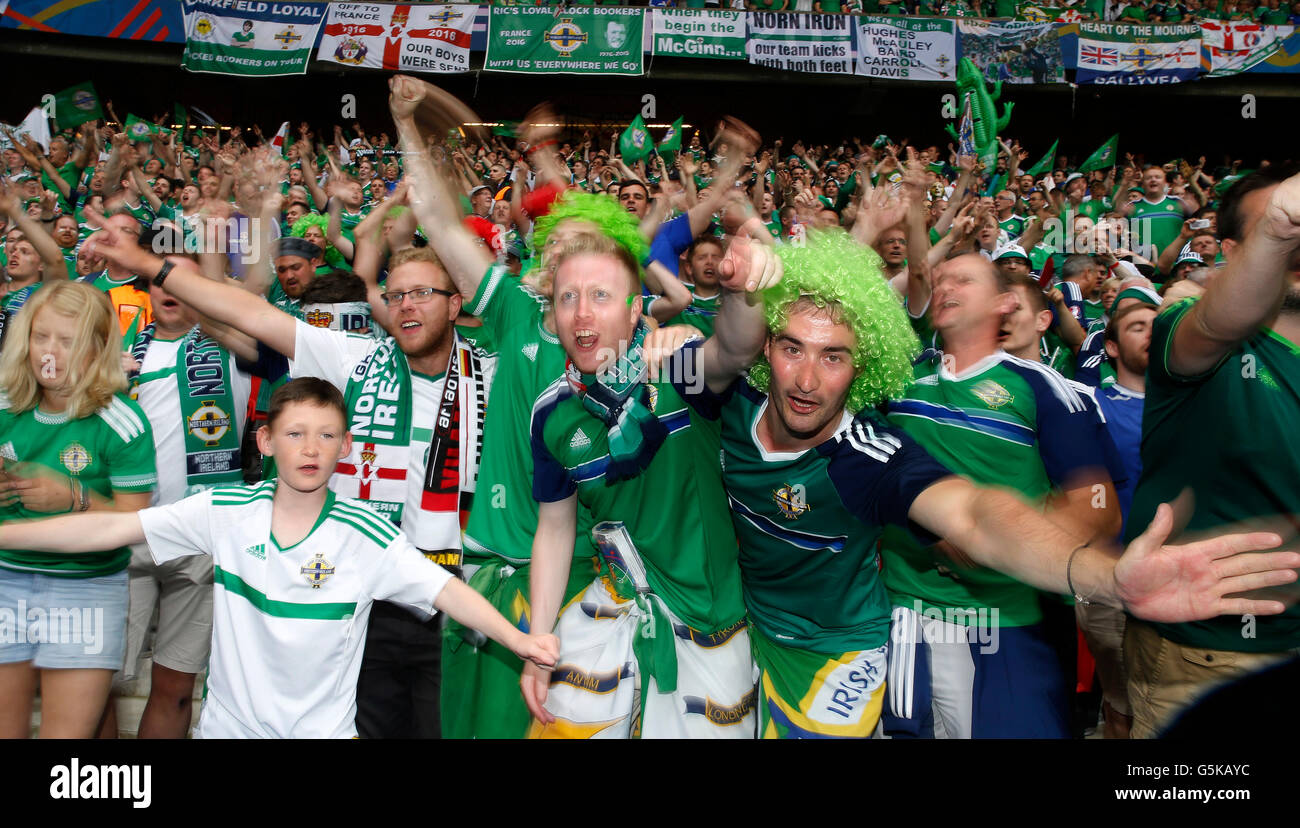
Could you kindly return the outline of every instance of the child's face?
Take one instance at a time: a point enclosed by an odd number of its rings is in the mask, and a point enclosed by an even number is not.
[[[257,439],[259,451],[275,458],[279,479],[298,492],[312,492],[327,484],[340,458],[348,455],[351,450],[351,436],[346,430],[343,413],[331,406],[318,405],[308,402],[296,402],[287,404],[272,423],[259,429]]]

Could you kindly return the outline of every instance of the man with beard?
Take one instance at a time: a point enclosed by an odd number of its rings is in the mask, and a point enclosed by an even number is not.
[[[1150,616],[1189,611],[1200,616],[1235,608],[1237,602],[1219,600],[1237,585],[1223,581],[1196,598],[1190,581],[1155,589],[1142,571],[1160,570],[1164,556],[1214,557],[1208,548],[1156,549],[1169,527],[1169,511],[1116,563],[1117,551],[1084,546],[1018,499],[954,476],[901,430],[885,422],[872,405],[899,393],[911,372],[909,358],[917,344],[891,291],[874,275],[880,261],[839,234],[813,234],[807,248],[782,248],[785,279],[765,294],[768,331],[763,360],[723,392],[720,409],[725,483],[740,548],[739,562],[760,681],[760,736],[788,738],[870,736],[881,711],[886,650],[890,647],[890,603],[879,574],[875,547],[884,525],[906,526],[919,537],[941,535],[980,561],[1044,590],[1092,592],[1079,579],[1106,585],[1094,599]],[[891,661],[906,660],[915,641],[895,633]],[[651,347],[666,350],[675,343],[671,327],[655,333]],[[905,703],[903,682],[887,690],[895,711]],[[1270,560],[1281,567],[1300,557],[1286,552]],[[1166,591],[1174,600],[1153,602],[1154,593]]]
[[[1218,220],[1227,267],[1211,283],[1203,297],[1181,301],[1157,315],[1151,332],[1142,439],[1142,476],[1135,491],[1126,537],[1150,517],[1157,503],[1190,488],[1196,502],[1185,532],[1192,533],[1241,522],[1287,529],[1283,538],[1292,540],[1294,515],[1300,512],[1300,484],[1294,471],[1300,467],[1300,288],[1300,178],[1294,165],[1272,165],[1238,181],[1223,197]],[[1151,737],[1187,705],[1223,681],[1294,655],[1300,645],[1300,608],[1293,607],[1277,618],[1225,617],[1195,623],[1150,625],[1130,619],[1124,642],[1135,738]]]
[[[330,488],[341,496],[359,498],[400,528],[425,556],[436,563],[460,560],[462,513],[469,512],[482,448],[479,440],[496,358],[473,350],[456,333],[454,326],[462,299],[431,249],[411,247],[392,256],[382,298],[394,337],[380,340],[312,326],[238,286],[205,279],[191,270],[166,268],[160,258],[144,253],[134,259],[175,297],[213,319],[251,337],[291,359],[293,376],[320,376],[344,393],[353,446],[330,478]],[[372,611],[357,698],[357,727],[362,737],[438,737],[440,620],[415,616],[399,606],[380,603]],[[315,247],[298,239],[284,239],[276,258],[277,272],[283,263],[294,266],[286,291],[306,284]]]

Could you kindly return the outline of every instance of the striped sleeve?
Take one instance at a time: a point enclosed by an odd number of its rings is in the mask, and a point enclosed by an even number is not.
[[[109,439],[105,451],[111,488],[116,491],[128,493],[150,492],[157,483],[154,442],[149,422],[135,403],[121,397],[115,397],[97,413],[101,420],[108,425],[114,436]]]

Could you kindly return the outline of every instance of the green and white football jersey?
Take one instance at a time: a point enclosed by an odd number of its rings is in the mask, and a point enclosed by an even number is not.
[[[1141,246],[1135,245],[1135,251],[1154,262],[1158,259],[1160,253],[1180,234],[1185,216],[1183,203],[1180,199],[1168,197],[1153,203],[1144,197],[1136,201],[1130,219],[1142,222],[1138,231]]]
[[[483,456],[479,469],[477,494],[462,541],[467,552],[498,555],[514,563],[525,563],[531,558],[532,542],[537,527],[538,505],[532,494],[533,473],[528,425],[536,398],[565,368],[566,357],[557,337],[544,327],[546,300],[495,264],[486,273],[473,300],[466,305],[466,311],[479,318],[498,344],[500,357],[484,424]],[[592,523],[589,511],[580,504],[574,555],[587,558],[596,553],[589,534]]]
[[[67,413],[51,414],[37,408],[20,413],[10,410],[8,398],[0,394],[0,452],[6,471],[25,477],[52,475],[66,483],[73,475],[91,491],[108,498],[116,492],[132,493],[149,492],[156,484],[154,445],[149,421],[135,402],[119,393],[101,410],[84,418],[70,419]],[[131,556],[128,547],[123,547],[91,553],[71,554],[0,549],[0,567],[58,577],[85,578],[111,574],[124,570]],[[41,518],[69,511],[69,506],[52,513],[30,511],[18,503],[0,508],[0,522]]]
[[[207,695],[195,736],[202,738],[355,738],[356,691],[371,604],[378,599],[401,603],[426,616],[435,613],[433,603],[451,575],[425,558],[392,523],[356,500],[336,499],[331,491],[309,535],[298,543],[281,547],[271,530],[275,480],[248,486],[217,487],[167,506],[141,510],[140,519],[153,557],[159,564],[188,555],[209,554],[214,564],[213,631]]]
[[[887,424],[872,410],[854,417],[844,412],[837,432],[821,445],[798,452],[772,452],[760,444],[756,428],[768,405],[767,395],[738,379],[721,411],[724,457],[724,480],[740,550],[739,557],[746,608],[752,621],[763,634],[784,645],[830,654],[881,647],[888,641],[891,604],[878,570],[877,544],[885,524],[909,526],[908,513],[916,496],[934,482],[952,474],[902,431]]]
[[[611,483],[605,477],[610,460],[607,426],[586,409],[563,375],[539,396],[533,407],[531,434],[534,471],[533,495],[538,502],[558,502],[576,494],[597,521],[622,521],[645,565],[650,586],[672,611],[698,632],[713,633],[737,623],[744,615],[735,533],[729,516],[719,461],[720,445],[719,400],[704,384],[659,382],[649,385],[649,408],[669,432],[646,468],[638,476]],[[699,377],[697,341],[681,349],[682,369],[676,378]]]
[[[887,404],[887,421],[903,429],[945,466],[981,485],[1010,488],[1031,502],[1041,503],[1055,487],[1065,486],[1077,472],[1100,465],[1115,466],[1113,449],[1093,401],[1048,367],[998,351],[956,375],[943,366],[941,353],[917,365],[916,379],[901,399]],[[963,568],[941,560],[903,531],[888,527],[883,542],[885,581],[896,605],[947,610],[998,609],[998,626],[1026,626],[1041,620],[1037,590],[990,568]]]

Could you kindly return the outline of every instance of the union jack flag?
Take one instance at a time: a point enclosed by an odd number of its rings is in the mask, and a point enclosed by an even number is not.
[[[1091,65],[1108,66],[1116,66],[1118,62],[1118,48],[1108,48],[1092,46],[1082,46],[1079,53],[1080,61]]]

